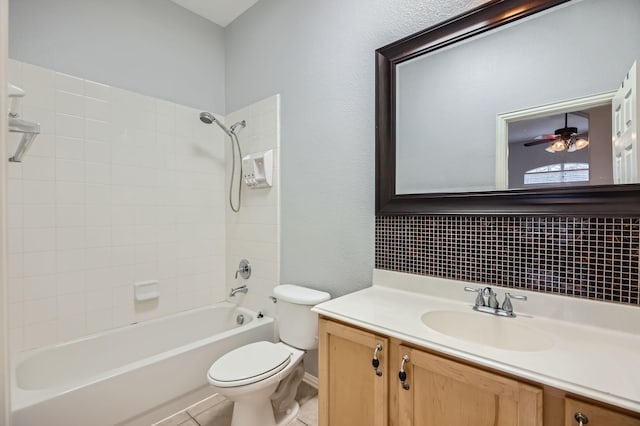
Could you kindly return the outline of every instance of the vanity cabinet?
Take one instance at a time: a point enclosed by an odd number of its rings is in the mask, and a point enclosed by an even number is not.
[[[576,426],[575,413],[581,413],[588,418],[588,426],[640,426],[640,415],[593,401],[577,399],[561,390],[522,380],[514,376],[492,371],[477,365],[438,354],[390,337],[322,317],[319,321],[319,426],[486,426]],[[371,363],[375,352],[378,361],[376,369]],[[404,382],[398,377],[402,368],[405,373]]]
[[[569,397],[564,398],[565,405],[565,419],[564,426],[576,426],[580,424],[576,418],[576,414],[581,413],[588,418],[588,426],[640,426],[640,418],[630,416],[586,402],[577,400]]]
[[[319,324],[319,358],[322,366],[319,371],[319,425],[326,426],[388,426],[387,401],[388,397],[389,351],[389,343],[386,337],[330,321],[320,319]],[[376,368],[372,363],[374,352],[378,362]]]
[[[542,426],[542,389],[417,349],[400,345],[400,364],[405,356],[404,369],[407,376],[404,383],[397,378],[391,386],[398,384],[398,426],[478,425],[507,426]]]

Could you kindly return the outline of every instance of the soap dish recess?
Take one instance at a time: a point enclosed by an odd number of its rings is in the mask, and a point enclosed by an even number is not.
[[[154,280],[152,281],[139,282],[133,284],[134,290],[134,296],[135,300],[140,302],[149,300],[158,299],[160,295],[158,281]]]

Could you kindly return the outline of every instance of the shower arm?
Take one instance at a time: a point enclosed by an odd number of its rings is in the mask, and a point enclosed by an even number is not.
[[[32,122],[9,116],[9,132],[16,133],[23,133],[21,139],[14,155],[8,159],[11,162],[21,162],[24,155],[29,149],[36,137],[36,136],[40,134],[40,127],[39,123]]]

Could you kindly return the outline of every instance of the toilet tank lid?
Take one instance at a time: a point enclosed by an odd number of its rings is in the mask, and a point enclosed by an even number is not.
[[[282,285],[276,286],[273,291],[275,297],[280,300],[291,303],[305,305],[314,305],[329,300],[331,297],[329,293],[308,288],[295,285],[284,284],[286,285]]]

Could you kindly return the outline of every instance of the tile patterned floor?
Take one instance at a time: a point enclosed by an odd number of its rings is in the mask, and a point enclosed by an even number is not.
[[[218,395],[214,395],[176,414],[153,425],[154,426],[230,426],[233,407],[233,403]],[[300,411],[297,419],[289,426],[317,426],[318,422],[318,412],[317,389],[303,382],[299,387],[296,398],[300,405]]]

